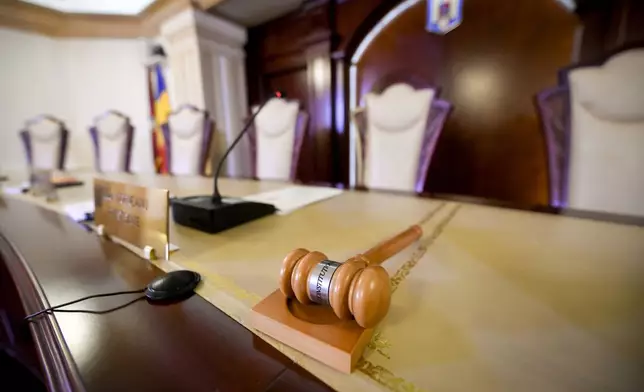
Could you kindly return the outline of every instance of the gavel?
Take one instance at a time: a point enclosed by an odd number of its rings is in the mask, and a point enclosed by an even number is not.
[[[421,226],[415,225],[395,236],[375,246],[364,253],[356,255],[343,263],[332,261],[323,253],[300,248],[292,251],[284,258],[280,274],[280,291],[288,298],[295,299],[303,304],[312,304],[330,305],[337,317],[343,320],[354,318],[362,328],[371,328],[378,324],[386,315],[390,306],[391,292],[388,272],[379,264],[398,253],[422,236]]]

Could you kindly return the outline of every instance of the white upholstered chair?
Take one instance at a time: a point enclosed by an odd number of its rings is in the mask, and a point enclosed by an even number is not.
[[[190,105],[183,105],[169,115],[168,122],[162,126],[163,132],[166,142],[166,150],[169,172],[174,175],[205,175],[207,162],[211,153],[211,146],[213,137],[214,125],[207,112]]]
[[[63,122],[51,116],[45,115],[41,115],[26,122],[25,128],[19,133],[24,146],[29,166],[31,169],[54,170],[63,170],[66,156],[69,133]]]
[[[94,120],[94,124],[89,130],[93,143],[95,151],[95,160],[96,170],[100,172],[128,172],[131,159],[132,144],[134,129],[131,124],[128,117],[116,111],[111,110],[99,116]]]
[[[540,93],[537,97],[537,103],[544,127],[549,159],[551,205],[578,209],[630,215],[644,216],[644,123],[644,48],[634,48],[617,52],[602,64],[590,66],[578,66],[562,71],[561,86]]]
[[[358,132],[356,177],[358,186],[373,189],[382,189],[422,193],[436,144],[451,109],[451,104],[437,98],[435,89],[415,83],[418,89],[407,83],[391,83],[385,82],[382,88],[379,87],[364,97],[364,107],[356,109],[353,116]]]
[[[257,115],[249,132],[253,173],[255,178],[271,180],[287,180],[294,181],[296,177],[301,148],[306,135],[308,124],[308,114],[300,109],[299,101],[273,98],[266,103],[262,111]]]

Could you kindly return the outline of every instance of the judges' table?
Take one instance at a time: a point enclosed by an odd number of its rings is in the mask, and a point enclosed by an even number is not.
[[[411,225],[420,223],[425,233],[418,242],[383,265],[390,274],[393,293],[390,313],[377,328],[374,337],[353,375],[343,375],[265,336],[259,335],[291,359],[336,389],[349,391],[374,389],[411,390],[633,390],[644,383],[644,341],[640,336],[644,328],[644,231],[642,227],[470,204],[372,192],[348,192],[284,216],[271,216],[213,236],[172,224],[170,240],[182,248],[167,262],[154,262],[166,271],[181,267],[196,270],[206,278],[197,293],[243,325],[247,325],[251,307],[276,288],[282,258],[291,250],[299,247],[322,251],[334,260],[343,261]],[[140,177],[121,175],[115,179],[168,189],[178,196],[209,193],[212,180],[196,178]],[[238,196],[289,186],[281,183],[223,180],[220,185],[223,195]],[[84,188],[60,190],[61,201],[46,207],[59,210],[67,202],[91,198],[90,184]]]

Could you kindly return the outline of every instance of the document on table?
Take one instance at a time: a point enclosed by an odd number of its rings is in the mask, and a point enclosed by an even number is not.
[[[334,188],[324,187],[300,186],[292,186],[278,190],[260,193],[243,197],[242,199],[250,201],[265,203],[274,205],[277,209],[279,215],[284,215],[311,204],[337,196],[344,192],[343,190]]]
[[[15,185],[15,184],[7,186],[6,185],[0,186],[0,191],[1,189],[2,193],[9,194],[20,194],[24,193],[25,189],[29,189],[30,183],[28,182],[23,182],[19,185]]]
[[[64,205],[64,210],[65,214],[71,217],[75,221],[83,221],[87,219],[87,214],[93,214],[95,209],[94,202],[93,200],[86,201],[74,203]]]
[[[66,204],[64,207],[64,212],[75,221],[79,222],[87,219],[88,214],[93,214],[95,209],[94,200],[88,200],[88,201]],[[174,244],[170,243],[169,246],[169,252],[174,252],[180,249],[180,247]],[[90,227],[94,227],[91,224]]]

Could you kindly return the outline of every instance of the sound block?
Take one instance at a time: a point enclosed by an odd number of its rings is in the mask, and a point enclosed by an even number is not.
[[[299,351],[339,371],[350,374],[363,353],[373,334],[373,329],[365,329],[361,327],[353,320],[341,320],[337,318],[330,307],[315,304],[305,305],[285,297],[280,291],[276,290],[251,309],[250,325],[254,328]]]
[[[185,226],[209,233],[214,234],[263,217],[275,213],[276,209],[273,205],[232,198],[224,198],[220,203],[214,203],[211,196],[192,196],[190,197],[176,198],[171,201],[173,217],[176,223]]]

